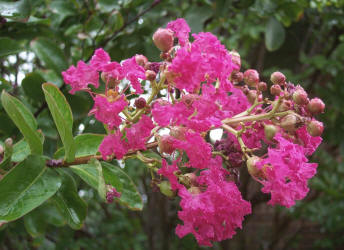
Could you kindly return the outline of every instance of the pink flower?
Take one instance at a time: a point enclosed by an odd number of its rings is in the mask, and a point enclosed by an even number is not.
[[[198,194],[192,194],[184,187],[180,188],[178,194],[181,198],[180,206],[183,210],[178,212],[178,217],[183,221],[183,225],[178,225],[176,229],[176,233],[179,237],[183,237],[189,233],[193,233],[199,245],[212,246],[212,241],[221,241],[232,237],[236,233],[235,228],[242,228],[242,222],[245,215],[251,213],[251,208],[250,203],[242,199],[241,194],[236,185],[232,182],[226,181],[226,171],[222,168],[221,159],[216,158],[212,160],[210,169],[202,172],[202,176],[199,177],[201,183],[207,186],[205,191]]]
[[[131,128],[127,128],[125,129],[126,133],[126,137],[128,142],[128,148],[133,150],[142,149],[146,149],[145,144],[147,139],[150,135],[151,131],[154,127],[154,125],[152,121],[148,116],[144,115],[143,114],[139,122],[133,125],[132,126]]]
[[[186,140],[185,141],[177,140],[175,141],[174,146],[175,148],[184,149],[189,159],[189,165],[196,168],[203,169],[207,167],[210,161],[211,157],[211,147],[209,143],[206,143],[204,139],[197,133],[186,132],[185,136]]]
[[[99,95],[97,95],[94,99],[95,103],[93,108],[90,112],[91,114],[95,114],[95,118],[103,123],[108,125],[110,129],[113,129],[121,124],[122,121],[119,115],[119,113],[129,104],[125,100],[123,95],[115,101],[110,102],[106,97]]]
[[[173,59],[172,63],[168,68],[168,70],[176,74],[175,82],[175,86],[179,89],[185,89],[191,93],[198,89],[202,81],[205,81],[205,76],[206,70],[205,66],[202,62],[202,58],[200,53],[196,50],[191,49],[191,51],[184,47],[178,50],[174,59]]]
[[[86,64],[82,61],[78,61],[77,67],[72,66],[67,70],[61,73],[66,84],[70,84],[72,88],[69,92],[73,94],[77,91],[87,88],[89,84],[94,85],[96,89],[97,88],[99,87],[99,75],[98,73],[93,67]]]
[[[100,48],[96,50],[90,61],[90,66],[94,68],[95,70],[99,71],[103,71],[104,67],[105,66],[110,63],[111,59],[107,52],[105,51],[101,48]]]
[[[175,172],[179,170],[178,165],[177,167],[178,160],[173,161],[171,166],[168,164],[164,158],[162,161],[162,166],[158,171],[157,173],[167,178],[171,184],[171,186],[172,190],[176,190],[182,187],[182,186],[178,181],[178,179],[176,175],[175,176]]]
[[[138,65],[136,61],[135,56],[132,57],[124,61],[122,64],[123,74],[124,72],[125,78],[126,78],[131,82],[132,86],[136,91],[137,93],[142,94],[143,92],[140,81],[137,79],[146,79],[145,72],[144,68],[142,66]]]
[[[188,42],[189,34],[191,30],[186,21],[182,18],[179,18],[174,21],[170,22],[167,24],[167,28],[172,30],[174,33],[175,37],[177,37],[180,45],[183,46],[185,46]]]
[[[121,138],[122,138],[122,134],[118,131],[117,130],[114,134],[110,134],[105,137],[102,142],[99,148],[99,152],[101,153],[104,160],[106,160],[107,156],[109,156],[113,154],[116,156],[116,159],[122,159],[125,154],[127,153],[127,149],[124,142]]]
[[[171,120],[174,116],[174,109],[172,105],[169,102],[161,100],[157,100],[159,101],[154,102],[152,106],[153,106],[152,111],[151,111],[155,122],[159,125],[161,126],[165,126],[169,125]]]
[[[265,179],[260,181],[264,186],[262,192],[267,193],[271,193],[271,199],[268,203],[272,205],[279,204],[288,207],[288,208],[294,205],[296,200],[300,200],[305,197],[309,190],[307,183],[308,179],[314,176],[316,172],[317,164],[313,163],[307,163],[307,158],[305,157],[303,148],[299,145],[293,143],[282,137],[283,136],[279,133],[274,137],[279,143],[278,148],[268,148],[268,157],[257,163],[257,167],[262,170],[265,176]]]
[[[304,126],[300,128],[296,131],[297,138],[300,140],[301,147],[302,145],[305,153],[305,155],[309,156],[313,154],[317,148],[321,143],[322,142],[322,138],[320,136],[314,137],[309,134],[306,128],[306,126]]]

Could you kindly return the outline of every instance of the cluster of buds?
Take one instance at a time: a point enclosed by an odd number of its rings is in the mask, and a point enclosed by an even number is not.
[[[130,157],[136,157],[147,165],[152,175],[152,186],[170,198],[179,196],[181,210],[178,215],[183,224],[177,226],[176,233],[180,238],[190,233],[194,234],[199,244],[211,246],[213,241],[221,241],[232,237],[246,215],[251,213],[251,204],[243,199],[239,190],[240,184],[239,168],[247,166],[247,170],[252,177],[263,185],[262,192],[271,194],[270,204],[279,204],[289,207],[308,193],[307,180],[315,174],[316,164],[308,162],[307,157],[313,153],[321,142],[320,136],[323,130],[323,124],[315,119],[315,115],[324,112],[325,105],[319,98],[310,99],[304,89],[289,82],[281,72],[274,72],[271,76],[271,87],[261,79],[258,72],[252,68],[241,73],[241,58],[237,51],[228,51],[212,33],[204,33],[192,34],[193,42],[189,41],[190,28],[184,19],[178,19],[167,24],[167,28],[159,28],[153,35],[153,42],[161,52],[161,62],[151,62],[143,55],[136,55],[121,62],[113,62],[103,49],[97,49],[89,64],[79,61],[77,67],[72,66],[63,73],[64,81],[70,85],[72,95],[76,91],[88,91],[94,100],[94,106],[90,113],[105,126],[107,134],[100,146],[99,150],[104,160],[123,159]],[[223,139],[212,143],[208,136],[213,129],[223,129]],[[142,153],[153,148],[159,153],[160,159],[150,158]],[[116,190],[110,189],[106,195],[109,202],[120,195]],[[88,85],[98,88],[101,83],[105,85],[105,93],[96,93]],[[103,82],[99,83],[99,74]]]

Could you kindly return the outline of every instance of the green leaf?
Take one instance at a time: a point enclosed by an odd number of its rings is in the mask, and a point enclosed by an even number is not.
[[[42,87],[44,92],[45,97],[50,111],[54,120],[56,126],[60,135],[61,139],[65,149],[65,159],[68,161],[73,161],[75,156],[75,146],[72,131],[73,122],[73,118],[71,110],[69,105],[65,97],[59,89],[54,85],[49,83],[45,83]]]
[[[270,51],[274,51],[280,48],[284,42],[285,38],[285,30],[281,23],[280,23],[273,17],[271,17],[268,22],[266,26],[265,35],[265,42],[266,48]]]
[[[25,216],[24,217],[24,224],[25,228],[30,235],[35,238],[36,237],[43,235],[44,235],[47,225],[45,218],[44,216],[42,220],[42,211],[39,206],[39,208],[34,210]]]
[[[117,192],[121,192],[121,196],[119,199],[120,203],[126,206],[132,210],[143,210],[143,202],[141,197],[134,183],[130,177],[120,168],[105,162],[102,162],[104,176],[106,184],[109,184],[116,188]]]
[[[7,55],[15,54],[19,52],[23,49],[21,45],[18,41],[11,39],[7,37],[1,37],[0,40],[0,57],[9,56]]]
[[[96,155],[98,151],[98,149],[105,135],[97,134],[82,134],[75,137],[74,138],[76,150],[75,153],[75,157],[82,157],[92,155]],[[65,153],[64,148],[59,148],[54,155],[54,158],[58,159],[63,157]]]
[[[102,167],[99,161],[94,158],[93,157],[88,164],[76,165],[70,167],[75,174],[76,174],[83,180],[92,187],[97,190],[101,198],[105,201],[106,197],[106,189],[105,182],[103,174]]]
[[[47,68],[52,69],[54,70],[56,74],[60,75],[62,71],[66,69],[68,66],[67,61],[63,52],[57,45],[55,42],[46,38],[38,38],[31,43],[31,47],[37,56],[44,64]]]
[[[19,129],[28,143],[30,147],[32,154],[42,154],[43,150],[43,142],[37,129],[37,124],[35,119],[31,112],[16,98],[3,91],[1,97],[1,101],[4,108],[8,115]]]
[[[56,206],[70,227],[76,230],[81,228],[86,216],[87,210],[87,206],[85,202],[79,197],[74,179],[68,174],[62,171],[60,171],[63,178],[62,181],[62,186],[53,198]]]
[[[25,160],[13,168],[10,172],[6,174],[0,182],[0,220],[11,221],[19,218],[32,210],[54,195],[61,185],[61,181],[56,172],[45,167],[45,157],[32,155]]]
[[[41,85],[45,82],[45,80],[39,73],[33,72],[28,74],[27,74],[25,78],[22,81],[22,87],[26,96],[30,98],[33,102],[38,103],[40,103],[44,101],[44,96]]]
[[[22,1],[13,2],[1,1],[0,4],[0,14],[1,16],[19,21],[25,21],[25,19],[29,17],[31,10],[31,8],[29,0],[20,0]]]

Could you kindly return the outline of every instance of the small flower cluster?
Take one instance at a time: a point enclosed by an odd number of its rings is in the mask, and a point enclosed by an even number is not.
[[[309,99],[305,90],[300,86],[287,81],[285,76],[279,72],[274,72],[271,76],[270,93],[266,93],[269,85],[260,79],[259,73],[251,68],[242,73],[240,55],[234,51],[228,51],[212,33],[192,34],[193,42],[189,40],[190,28],[184,19],[178,19],[167,24],[167,28],[160,28],[153,34],[153,42],[161,52],[161,62],[151,62],[143,55],[136,55],[121,62],[112,62],[109,55],[102,49],[97,49],[89,63],[79,61],[76,67],[72,66],[63,73],[64,81],[71,86],[70,94],[79,91],[88,91],[94,100],[94,106],[90,112],[99,121],[103,123],[108,133],[100,146],[99,150],[104,160],[121,159],[134,155],[148,165],[155,173],[152,177],[162,193],[170,197],[179,196],[181,210],[178,215],[183,224],[177,226],[176,232],[179,237],[192,233],[200,245],[211,246],[213,241],[220,241],[233,237],[237,228],[241,228],[244,217],[251,213],[251,204],[240,195],[238,169],[246,165],[251,176],[263,185],[262,192],[271,194],[270,205],[278,204],[288,207],[294,205],[296,200],[303,199],[309,190],[306,182],[315,175],[317,164],[308,162],[307,156],[311,155],[321,143],[323,124],[315,119],[314,115],[324,112],[325,105],[319,98]],[[149,143],[159,150],[161,160],[147,158],[139,152],[146,150]],[[223,139],[212,143],[207,136],[211,130],[219,128],[224,131]],[[120,194],[115,190],[109,190],[108,195],[109,202]],[[105,84],[105,92],[97,94],[96,90],[101,84]],[[169,134],[162,135],[162,130],[168,130]],[[151,89],[144,89],[148,82]]]

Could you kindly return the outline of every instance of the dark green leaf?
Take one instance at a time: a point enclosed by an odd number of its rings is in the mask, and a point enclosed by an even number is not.
[[[41,85],[45,82],[45,80],[39,73],[33,72],[28,74],[27,74],[25,78],[22,81],[22,85],[25,95],[30,98],[33,102],[38,103],[44,101],[44,96]]]
[[[96,155],[98,151],[98,149],[105,135],[97,134],[83,134],[79,135],[74,138],[75,142],[76,151],[75,153],[75,157],[80,157],[92,155]],[[58,159],[63,157],[65,153],[63,148],[61,148],[54,154],[54,158]]]
[[[285,30],[281,23],[278,22],[275,18],[271,17],[268,22],[266,26],[265,35],[265,42],[266,48],[270,51],[274,51],[280,48],[284,42],[285,38]]]
[[[104,176],[106,184],[112,185],[119,192],[121,192],[121,196],[119,200],[122,204],[133,210],[143,210],[143,202],[141,197],[134,183],[130,177],[120,168],[105,162],[102,162]]]
[[[56,74],[60,75],[62,71],[66,69],[68,66],[67,62],[62,50],[56,45],[56,43],[51,40],[44,38],[38,38],[31,43],[31,47],[40,60],[42,61],[47,68],[52,69],[54,70]]]
[[[41,156],[37,156],[31,155],[26,159],[15,167],[8,173],[3,178],[0,182],[0,220],[11,221],[21,217],[40,205],[54,194],[55,194],[61,185],[60,177],[52,170],[45,167],[45,158]]]
[[[41,137],[37,129],[37,124],[35,119],[31,112],[16,98],[3,91],[1,97],[1,101],[4,108],[8,115],[19,129],[24,136],[25,140],[29,143],[32,154],[42,154],[43,150],[43,145]]]
[[[87,210],[87,206],[85,202],[79,197],[74,179],[70,175],[66,173],[61,171],[62,178],[62,186],[53,198],[55,204],[66,221],[71,228],[76,229],[80,229],[86,216]]]
[[[22,48],[21,44],[17,41],[14,40],[7,37],[1,37],[0,40],[0,57],[7,56],[13,54],[15,54],[21,51],[22,49]]]
[[[92,187],[97,190],[101,198],[104,200],[106,199],[106,188],[103,174],[102,167],[99,161],[94,158],[93,157],[88,164],[77,165],[71,166],[72,171],[75,173],[88,184]]]
[[[54,85],[49,83],[45,83],[42,87],[44,92],[47,103],[50,111],[52,115],[56,126],[60,135],[63,144],[65,149],[65,159],[68,161],[73,161],[75,156],[75,146],[72,131],[73,122],[73,118],[71,110],[69,105],[65,97],[59,89]]]
[[[30,235],[35,238],[36,237],[43,235],[44,235],[47,225],[45,217],[42,220],[42,208],[41,210],[40,207],[27,214],[24,218],[24,224],[25,228]]]

